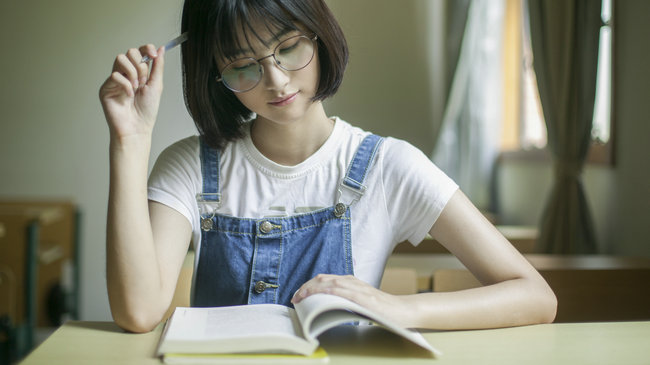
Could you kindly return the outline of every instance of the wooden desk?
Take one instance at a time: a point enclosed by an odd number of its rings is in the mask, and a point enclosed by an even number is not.
[[[650,258],[636,257],[621,257],[601,255],[570,255],[524,254],[525,258],[538,270],[562,270],[566,269],[585,270],[589,269],[596,270],[623,269],[650,269]],[[464,269],[465,267],[456,257],[450,254],[405,254],[394,254],[389,257],[386,267],[396,267],[411,268],[416,270],[418,279],[418,291],[432,291],[431,278],[434,271],[440,269]]]
[[[524,255],[546,280],[557,296],[558,308],[555,322],[588,322],[646,320],[650,319],[650,259],[596,255],[573,256],[534,254]],[[450,255],[414,255],[400,254],[390,257],[387,267],[412,267],[417,273],[419,291],[432,291],[440,292],[461,290],[480,286],[480,284],[458,259]]]
[[[426,332],[424,337],[444,354],[436,360],[428,358],[414,346],[391,334],[377,328],[340,327],[327,332],[321,336],[321,343],[330,355],[330,364],[374,365],[379,364],[500,364],[646,364],[650,363],[648,348],[650,344],[650,322],[611,322],[598,323],[552,324],[492,330]],[[141,365],[162,363],[154,355],[161,329],[145,334],[126,334],[111,322],[68,322],[60,328],[24,360],[23,365],[42,364],[62,365],[87,364],[136,364]]]

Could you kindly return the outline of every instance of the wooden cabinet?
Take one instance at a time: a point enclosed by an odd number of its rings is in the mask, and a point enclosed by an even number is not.
[[[77,310],[76,299],[77,276],[75,272],[78,217],[77,208],[73,203],[65,201],[0,201],[0,316],[8,315],[16,325],[25,322],[31,308],[36,316],[32,319],[37,327],[57,326],[62,312],[68,312],[74,319]],[[33,250],[30,254],[30,240],[33,241]],[[28,302],[33,298],[33,303]]]

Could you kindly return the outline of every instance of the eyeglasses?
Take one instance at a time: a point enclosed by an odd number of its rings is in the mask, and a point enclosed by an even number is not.
[[[227,65],[221,72],[221,74],[217,79],[218,82],[222,82],[229,89],[235,92],[244,92],[253,89],[261,80],[264,72],[260,61],[272,56],[279,67],[287,71],[296,71],[304,68],[310,63],[313,58],[315,48],[313,43],[317,40],[317,36],[310,38],[304,35],[297,35],[289,38],[279,43],[272,54],[257,59],[251,58],[244,58],[236,60]]]

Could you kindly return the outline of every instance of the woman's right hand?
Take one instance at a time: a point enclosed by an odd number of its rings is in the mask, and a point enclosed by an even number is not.
[[[157,50],[150,44],[137,49],[132,48],[125,54],[121,54],[116,57],[111,74],[101,87],[99,93],[100,99],[111,134],[111,140],[115,142],[140,137],[150,138],[157,117],[163,86],[164,46]],[[141,62],[145,54],[152,59],[151,70],[148,63]]]

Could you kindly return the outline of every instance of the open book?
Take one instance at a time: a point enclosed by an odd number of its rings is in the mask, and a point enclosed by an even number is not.
[[[190,308],[178,307],[168,321],[161,337],[157,353],[167,360],[166,355],[180,356],[186,354],[297,354],[307,356],[313,355],[319,345],[317,338],[320,334],[333,327],[342,324],[368,320],[407,339],[435,355],[440,354],[419,333],[399,326],[349,300],[336,296],[324,294],[315,294],[304,299],[293,308],[275,304],[264,304],[223,307]]]

